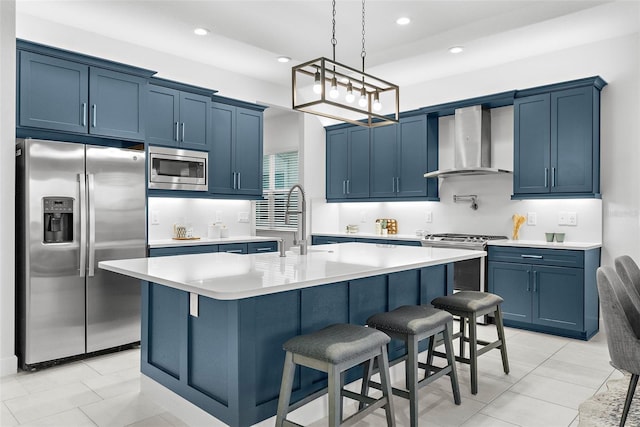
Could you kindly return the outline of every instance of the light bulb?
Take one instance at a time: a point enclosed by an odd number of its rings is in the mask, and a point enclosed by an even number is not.
[[[353,87],[351,83],[349,82],[347,86],[347,92],[345,98],[346,102],[351,103],[355,100],[355,96],[353,92]]]
[[[323,93],[322,92],[322,86],[320,80],[320,75],[319,71],[316,71],[314,78],[314,84],[313,89],[314,93],[319,94]]]
[[[335,77],[333,77],[331,81],[331,86],[329,94],[330,98],[336,99],[339,95],[339,92],[337,86],[337,81]]]
[[[380,111],[382,109],[382,105],[380,102],[379,97],[379,93],[377,90],[374,95],[373,109],[376,111]]]
[[[358,102],[359,106],[364,108],[367,107],[368,102],[367,101],[367,97],[365,88],[363,87],[361,90],[361,94],[360,98]]]

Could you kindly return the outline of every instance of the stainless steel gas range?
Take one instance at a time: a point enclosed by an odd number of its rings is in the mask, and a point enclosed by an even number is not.
[[[487,275],[488,270],[487,265],[487,257],[455,262],[453,265],[453,286],[454,292],[464,290],[486,291]],[[483,235],[446,233],[444,234],[428,234],[424,236],[421,242],[422,246],[429,247],[462,249],[473,250],[486,250],[488,241],[495,240],[506,240],[507,236]],[[486,323],[486,319],[482,319],[481,323]]]

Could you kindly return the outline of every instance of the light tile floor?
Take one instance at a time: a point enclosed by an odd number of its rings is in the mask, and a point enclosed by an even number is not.
[[[499,351],[491,351],[479,358],[479,393],[471,396],[468,365],[457,364],[462,395],[462,405],[456,406],[453,402],[448,376],[421,390],[419,403],[420,425],[439,427],[457,426],[466,427],[498,427],[509,426],[572,427],[578,426],[578,405],[599,391],[610,378],[619,378],[623,375],[611,368],[604,333],[600,333],[587,342],[514,329],[506,328],[507,343],[511,370],[509,376],[503,373]],[[141,392],[139,366],[140,350],[135,349],[71,363],[34,372],[20,372],[0,379],[0,425],[4,427],[15,426],[111,426],[153,427],[188,426],[184,421],[155,403],[152,398]],[[396,417],[399,426],[408,425],[408,401],[395,397]],[[379,411],[360,422],[358,426],[382,426],[386,425],[383,413]],[[495,339],[495,326],[479,326],[479,337],[487,339]],[[313,427],[326,426],[326,419],[312,422]]]

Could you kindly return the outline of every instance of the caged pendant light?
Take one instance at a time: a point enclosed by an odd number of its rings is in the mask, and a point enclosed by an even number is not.
[[[335,19],[336,13],[335,0],[332,0],[332,37],[331,41],[333,52],[332,59],[321,57],[296,66],[292,68],[292,93],[293,109],[367,127],[374,127],[397,123],[399,118],[399,86],[365,73],[365,0],[362,0],[362,49],[361,53],[362,71],[336,62],[335,57],[337,41],[335,35]]]

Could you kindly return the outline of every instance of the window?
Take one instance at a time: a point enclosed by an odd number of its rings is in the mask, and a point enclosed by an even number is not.
[[[289,189],[298,182],[298,151],[293,151],[266,155],[263,158],[263,200],[256,202],[256,228],[264,230],[284,230],[297,229],[298,215],[289,215],[289,224],[285,223],[286,200]],[[298,210],[298,192],[292,192],[290,210]]]

